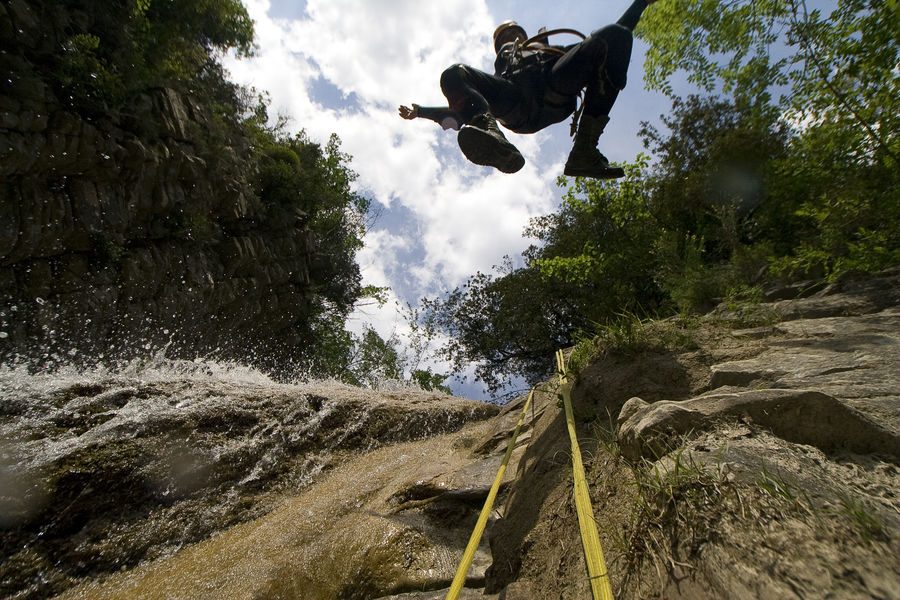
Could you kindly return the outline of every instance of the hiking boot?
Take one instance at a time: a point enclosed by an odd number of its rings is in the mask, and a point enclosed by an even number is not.
[[[494,117],[486,112],[472,118],[458,133],[458,143],[461,150],[468,160],[478,165],[491,166],[505,173],[515,173],[524,166],[525,159],[513,144],[508,141],[500,130]]]
[[[565,175],[574,177],[578,176],[599,179],[614,179],[624,177],[624,170],[620,167],[610,166],[608,159],[597,149],[598,140],[609,120],[609,116],[602,116],[596,117],[583,114],[580,120],[573,147],[564,168]]]

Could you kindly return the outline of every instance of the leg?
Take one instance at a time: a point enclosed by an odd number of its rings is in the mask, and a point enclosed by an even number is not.
[[[592,116],[608,115],[617,97],[619,91],[625,87],[633,42],[630,30],[617,24],[607,26],[596,31],[558,60],[551,71],[549,84],[553,90],[565,95],[575,95],[585,89],[584,112]]]
[[[646,0],[635,0],[620,18],[617,23],[631,31],[634,30],[643,12],[653,0],[649,2]]]
[[[442,73],[440,82],[442,91],[448,100],[448,106],[462,116],[465,124],[477,115],[488,113],[501,117],[513,109],[521,100],[521,93],[516,86],[509,81],[462,64],[454,64]]]
[[[635,0],[617,23],[597,30],[558,61],[551,73],[550,86],[562,93],[577,93],[584,86],[585,92],[583,111],[573,147],[565,166],[564,173],[570,176],[581,176],[604,179],[624,177],[624,170],[618,167],[610,167],[608,159],[596,148],[599,138],[609,121],[609,114],[620,92],[626,85],[633,41],[632,32],[647,5],[647,0]]]
[[[551,71],[550,86],[561,93],[576,93],[584,88],[585,94],[581,117],[572,150],[566,163],[564,173],[570,176],[581,176],[605,179],[623,177],[625,172],[619,167],[611,167],[608,160],[597,148],[598,140],[609,120],[609,114],[621,89],[625,87],[632,46],[631,31],[616,23],[597,30],[558,61]]]
[[[515,85],[508,81],[458,63],[445,70],[441,77],[441,87],[451,109],[459,114],[465,126],[460,129],[457,139],[463,153],[472,163],[493,167],[505,173],[514,173],[523,167],[525,161],[521,154],[505,137],[498,126],[494,115],[505,115],[521,101],[521,93]]]

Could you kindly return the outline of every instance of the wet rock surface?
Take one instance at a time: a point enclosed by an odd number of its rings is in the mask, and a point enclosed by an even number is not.
[[[519,411],[510,407],[490,420],[465,425],[456,432],[379,449],[350,460],[318,478],[306,491],[284,497],[270,513],[172,555],[100,582],[89,582],[65,592],[63,598],[205,598],[213,589],[219,597],[238,598],[258,597],[319,599],[334,598],[419,598],[444,597],[506,448],[491,442],[514,428]],[[486,537],[476,553],[463,598],[482,597],[486,569],[492,561]],[[506,481],[508,486],[525,445],[514,453]],[[484,413],[496,413],[496,409],[486,406]]]
[[[223,372],[224,380],[208,372],[217,365],[175,364],[165,368],[135,368],[133,373],[60,381],[13,371],[4,371],[0,431],[3,491],[0,495],[0,593],[5,596],[43,598],[81,579],[127,568],[268,512],[276,495],[301,489],[322,473],[352,456],[387,444],[434,436],[496,413],[494,406],[409,390],[375,393],[336,384],[276,385],[257,372],[241,378]],[[477,489],[468,495],[440,497],[434,505],[449,511],[478,502],[484,496]]]
[[[4,431],[17,431],[19,448],[32,447],[31,465],[56,464],[58,477],[78,483],[95,465],[110,493],[97,496],[98,525],[64,503],[56,508],[80,528],[69,531],[63,558],[73,566],[55,579],[65,598],[355,598],[430,599],[444,597],[525,400],[520,398],[501,410],[467,403],[391,394],[341,400],[351,413],[342,412],[332,393],[244,380],[221,387],[181,376],[162,381],[146,376],[128,378],[111,387],[103,377],[86,377],[35,396],[27,388],[3,405]],[[596,519],[616,598],[897,597],[900,593],[900,539],[896,364],[897,308],[870,291],[892,289],[898,273],[886,272],[854,291],[828,292],[828,301],[844,314],[729,328],[723,311],[701,322],[690,350],[602,357],[583,371],[572,388],[577,424]],[[538,388],[462,597],[554,599],[590,599],[572,493],[569,443],[555,385],[551,381]],[[133,550],[125,521],[113,508],[127,505],[127,497],[151,498],[153,511],[131,513],[154,541],[124,572],[90,570],[119,558],[112,546]],[[28,572],[33,583],[56,568],[41,553],[40,528],[21,521],[12,530],[35,532],[33,550],[15,551],[7,572]],[[118,440],[99,460],[84,452],[105,435]],[[818,302],[827,285],[793,300],[778,300],[779,310],[794,310],[781,302]],[[153,417],[128,420],[123,417],[147,402]],[[171,439],[181,422],[191,424],[187,443]],[[223,471],[208,470],[208,455],[218,451]],[[218,535],[195,534],[210,521],[217,523]],[[163,441],[150,453],[142,443],[151,438]],[[319,443],[336,450],[309,454]],[[755,308],[770,315],[776,302]],[[326,466],[304,487],[309,472]],[[14,520],[30,513],[20,506]],[[64,467],[54,456],[70,456]]]

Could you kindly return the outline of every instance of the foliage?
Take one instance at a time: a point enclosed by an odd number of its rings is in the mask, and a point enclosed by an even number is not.
[[[680,448],[656,463],[644,459],[635,465],[629,465],[633,481],[633,503],[630,518],[622,537],[627,565],[625,577],[620,589],[626,589],[632,577],[641,578],[642,564],[653,562],[660,589],[674,576],[678,565],[684,567],[685,563],[676,560],[678,546],[683,544],[695,551],[715,537],[717,525],[723,516],[729,513],[731,495],[739,499],[737,487],[729,478],[724,469],[697,462],[689,453]]]
[[[434,373],[427,369],[417,369],[411,372],[410,378],[412,383],[421,389],[427,391],[439,391],[446,394],[451,394],[452,390],[444,383],[448,376],[443,374]]]
[[[877,540],[884,541],[890,540],[887,530],[876,512],[861,499],[850,495],[846,495],[840,498],[841,506],[841,511],[850,521],[851,525],[864,541],[869,541]]]
[[[900,59],[900,38],[896,29],[898,3],[839,0],[827,17],[821,9],[808,10],[805,0],[734,0],[675,0],[657,5],[643,19],[638,33],[652,46],[647,58],[645,79],[650,87],[672,93],[671,79],[678,70],[707,92],[720,88],[733,96],[737,105],[749,107],[756,114],[781,115],[794,129],[788,153],[767,165],[774,177],[773,188],[791,208],[769,212],[768,226],[786,225],[778,237],[773,236],[776,272],[785,275],[823,275],[833,278],[849,270],[871,271],[896,263],[900,256],[900,228],[897,224],[900,145],[900,80],[895,69]],[[776,102],[770,102],[774,90],[782,92]]]
[[[508,377],[524,377],[532,382],[546,375],[554,349],[575,344],[578,360],[588,361],[605,347],[645,348],[646,319],[675,312],[704,312],[723,302],[755,322],[772,316],[752,307],[761,300],[763,287],[781,280],[835,278],[849,271],[874,271],[900,263],[900,182],[898,128],[900,88],[896,3],[837,0],[833,13],[807,9],[803,0],[673,0],[655,4],[644,16],[636,33],[649,43],[645,79],[649,87],[672,95],[673,107],[659,128],[643,123],[640,135],[657,162],[642,156],[626,168],[627,178],[613,182],[567,180],[562,204],[556,213],[535,219],[525,233],[539,241],[522,255],[522,266],[513,269],[512,260],[491,275],[480,273],[444,298],[426,304],[452,341],[443,350],[460,370],[475,362],[477,376],[496,392]],[[675,96],[672,79],[681,72],[705,95]]]
[[[129,95],[154,87],[169,87],[209,95],[223,88],[216,54],[234,49],[239,55],[251,54],[253,41],[253,24],[240,0],[67,0],[66,7],[76,18],[70,19],[55,72],[58,95],[76,108],[89,114],[120,108]],[[224,87],[233,92],[233,85]]]
[[[900,82],[895,73],[900,42],[896,27],[897,3],[860,0],[838,0],[834,10],[825,17],[820,9],[808,10],[805,0],[674,0],[658,5],[643,18],[637,34],[649,43],[645,80],[650,88],[672,93],[671,78],[679,70],[686,72],[689,80],[710,93],[718,86],[741,102],[768,105],[773,87],[781,86],[784,91],[778,103],[781,108],[794,110],[797,122],[820,121],[842,124],[841,129],[856,129],[859,144],[845,150],[852,154],[867,155],[874,151],[887,154],[896,164]]]
[[[349,381],[357,385],[366,385],[374,388],[381,382],[385,380],[398,380],[402,377],[397,349],[380,337],[371,326],[365,326],[363,332],[353,350],[348,357],[348,371],[355,376],[355,380]]]
[[[776,164],[788,156],[789,130],[769,112],[758,112],[715,97],[693,96],[674,100],[672,114],[661,119],[670,132],[667,136],[645,122],[640,131],[646,146],[654,150],[660,159],[653,174],[651,207],[662,229],[655,242],[660,265],[659,282],[681,311],[705,311],[741,288],[753,284],[773,252],[789,252],[799,235],[805,235],[805,222],[793,214],[799,203],[790,195],[777,195]]]
[[[593,328],[597,333],[593,335],[581,335],[577,341],[569,358],[569,368],[576,376],[586,367],[600,357],[610,355],[628,356],[648,352],[680,351],[697,348],[694,333],[698,325],[695,319],[674,317],[664,320],[642,319],[633,314],[621,313],[615,320],[603,325],[597,325]]]
[[[639,321],[678,307],[687,310],[710,309],[717,301],[750,286],[753,277],[766,262],[747,245],[753,242],[765,247],[771,234],[760,217],[771,200],[765,183],[772,159],[783,155],[786,133],[758,114],[718,99],[691,98],[674,102],[672,116],[663,121],[671,130],[667,136],[645,124],[642,136],[661,158],[653,168],[643,154],[626,169],[626,178],[617,181],[559,180],[566,189],[559,212],[534,219],[525,233],[540,242],[523,253],[524,266],[514,270],[511,260],[495,275],[478,274],[442,300],[427,303],[452,341],[444,348],[446,357],[459,369],[476,362],[476,374],[494,392],[502,387],[506,376],[523,376],[533,383],[548,373],[549,357],[557,348],[569,346],[584,338],[605,337],[625,322],[624,313]]]
[[[449,375],[434,372],[422,364],[427,355],[435,330],[427,323],[418,323],[418,310],[407,305],[405,315],[409,329],[404,345],[395,333],[383,339],[370,324],[363,324],[361,335],[346,330],[346,319],[334,311],[322,311],[313,320],[311,329],[306,337],[309,349],[303,363],[310,375],[319,378],[331,378],[353,385],[376,388],[386,385],[406,385],[426,391],[433,391],[449,394],[453,391],[443,383]],[[355,306],[359,307],[374,302],[380,305],[385,304],[387,288],[366,285],[361,291]]]
[[[268,212],[270,223],[293,228],[298,222],[308,227],[316,241],[309,276],[317,285],[316,293],[338,314],[346,316],[356,301],[364,295],[358,266],[355,261],[356,252],[361,249],[370,200],[352,189],[356,175],[348,166],[351,157],[341,151],[339,137],[332,135],[325,147],[310,140],[303,131],[293,135],[285,133],[282,123],[273,127],[257,126],[253,132],[259,155],[255,187]]]
[[[688,81],[706,92],[714,92],[719,85],[725,93],[735,95],[744,100],[769,103],[769,85],[783,85],[787,82],[785,72],[790,60],[773,58],[770,48],[779,38],[777,21],[787,18],[787,9],[780,0],[739,0],[726,2],[718,0],[671,0],[656,5],[643,16],[636,33],[649,44],[645,66],[645,81],[648,87],[674,95],[670,80],[678,70],[687,72]]]
[[[493,394],[505,386],[504,375],[524,376],[532,383],[547,375],[554,351],[574,343],[581,332],[598,323],[611,322],[622,309],[644,315],[657,308],[663,297],[653,278],[652,232],[654,227],[650,213],[642,205],[642,171],[647,165],[639,163],[628,167],[628,177],[622,182],[595,182],[580,180],[571,183],[559,213],[534,219],[526,233],[544,243],[541,247],[533,246],[524,253],[524,267],[514,268],[511,259],[495,270],[497,275],[478,273],[443,299],[425,300],[424,308],[450,340],[444,347],[444,356],[458,371],[475,362],[475,373]]]
[[[325,147],[314,142],[302,131],[292,135],[286,133],[283,122],[267,127],[264,109],[249,119],[246,126],[257,150],[257,168],[254,186],[265,209],[269,227],[289,229],[301,227],[309,231],[313,243],[309,274],[313,294],[308,298],[305,317],[297,326],[302,345],[295,348],[299,361],[310,372],[323,377],[331,377],[356,385],[374,386],[387,379],[400,379],[401,367],[395,343],[382,338],[368,325],[358,336],[344,329],[347,318],[361,298],[383,296],[384,289],[362,286],[360,270],[355,258],[361,247],[370,200],[351,188],[356,175],[348,166],[350,157],[341,151],[338,136],[332,135]]]

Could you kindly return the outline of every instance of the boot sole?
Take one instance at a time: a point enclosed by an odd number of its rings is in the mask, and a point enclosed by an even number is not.
[[[604,169],[571,167],[567,166],[564,169],[564,175],[572,177],[583,177],[597,179],[618,179],[625,176],[624,170],[620,167],[609,167]]]
[[[520,170],[525,164],[525,159],[517,149],[509,141],[504,142],[484,131],[475,127],[464,126],[458,134],[458,143],[461,150],[468,160],[478,165],[491,166],[505,173],[514,173]]]

